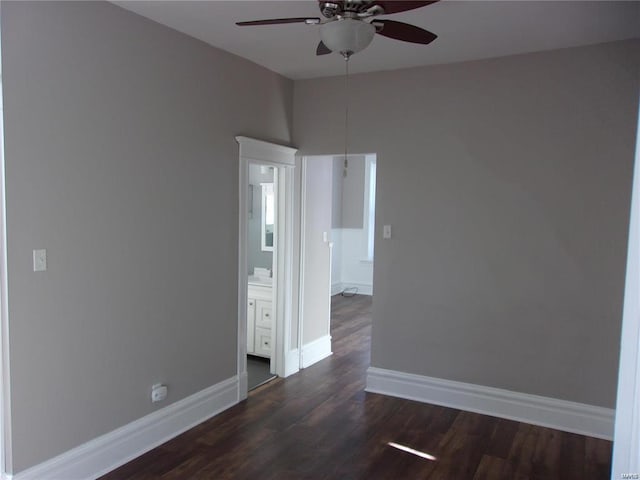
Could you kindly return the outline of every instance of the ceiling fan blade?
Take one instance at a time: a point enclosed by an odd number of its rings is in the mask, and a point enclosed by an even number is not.
[[[416,26],[400,22],[389,20],[376,20],[371,23],[376,27],[376,33],[386,37],[407,42],[422,44],[428,44],[435,40],[438,36],[433,33]]]
[[[332,53],[332,52],[321,40],[317,47],[316,54],[316,55],[321,56],[319,55],[324,55]]]
[[[236,22],[236,25],[241,26],[273,25],[278,24],[302,23],[313,24],[320,24],[320,19],[316,17],[298,17],[296,18],[292,18],[270,19],[250,21]]]
[[[378,5],[382,7],[384,11],[384,14],[391,14],[398,13],[411,10],[429,5],[437,2],[439,0],[425,1],[404,1],[388,0],[384,1],[380,0],[375,2],[374,1],[374,5]]]

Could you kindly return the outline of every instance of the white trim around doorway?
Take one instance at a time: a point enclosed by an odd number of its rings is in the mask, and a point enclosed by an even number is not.
[[[274,240],[274,275],[273,282],[276,291],[273,312],[276,333],[272,360],[275,365],[275,372],[278,376],[285,377],[298,371],[290,360],[299,356],[298,349],[291,350],[291,335],[293,292],[293,223],[294,219],[293,206],[294,173],[296,149],[242,136],[236,136],[240,148],[239,159],[239,238],[238,261],[238,356],[237,360],[239,385],[238,394],[239,402],[247,397],[247,367],[246,363],[247,345],[246,346],[248,284],[247,280],[248,264],[247,256],[248,228],[248,202],[249,164],[271,165],[277,168],[277,177],[273,183],[277,183],[276,232]]]
[[[6,190],[6,182],[4,138],[4,108],[2,95],[0,95],[0,478],[6,478],[7,473],[13,470],[11,407],[9,337],[8,274],[7,265],[8,260],[7,239]],[[3,87],[2,76],[2,69],[0,64],[0,93]],[[0,4],[0,19],[2,14]]]
[[[640,382],[640,233],[640,115],[636,137],[636,147],[629,229],[626,274],[619,363],[615,427],[612,461],[612,479],[624,478],[627,474],[629,479],[640,473]]]

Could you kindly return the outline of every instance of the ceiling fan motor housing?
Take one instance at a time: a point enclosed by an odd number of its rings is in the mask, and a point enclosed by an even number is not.
[[[320,31],[322,41],[331,51],[340,53],[344,55],[350,55],[360,51],[367,47],[371,42],[376,31],[375,27],[369,23],[359,20],[348,18],[341,18],[341,19],[331,22],[322,25]]]
[[[407,11],[426,6],[437,2],[440,0],[413,0],[409,1],[389,0],[338,0],[326,1],[320,0],[319,5],[322,15],[328,20],[324,21],[317,17],[302,17],[267,19],[237,22],[238,26],[276,25],[280,24],[303,23],[310,25],[320,25],[321,42],[317,45],[316,55],[324,55],[334,52],[339,53],[347,60],[354,54],[366,48],[371,42],[376,33],[392,39],[424,45],[429,44],[437,38],[435,34],[416,26],[391,20],[373,20],[376,16]]]
[[[322,14],[327,18],[333,18],[341,14],[348,12],[357,13],[366,11],[373,2],[373,0],[343,0],[339,2],[333,1],[327,1],[325,2],[321,1],[319,6]]]
[[[337,3],[331,2],[323,2],[320,6],[321,14],[327,18],[332,18],[336,16],[340,11],[340,7]]]

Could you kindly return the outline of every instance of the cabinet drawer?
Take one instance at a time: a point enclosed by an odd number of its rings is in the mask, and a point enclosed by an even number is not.
[[[256,300],[256,317],[256,327],[260,327],[269,329],[272,328],[273,323],[272,318],[272,305],[270,301],[260,300]]]
[[[255,354],[263,356],[270,357],[272,348],[271,329],[256,327],[255,332]]]

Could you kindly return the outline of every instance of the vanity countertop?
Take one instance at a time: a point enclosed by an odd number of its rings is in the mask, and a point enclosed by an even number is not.
[[[262,286],[266,286],[271,287],[272,285],[272,278],[259,277],[251,275],[248,278],[248,283],[251,285]]]

